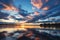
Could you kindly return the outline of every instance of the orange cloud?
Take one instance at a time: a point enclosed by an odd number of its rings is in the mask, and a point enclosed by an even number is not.
[[[50,7],[46,7],[42,8],[42,10],[48,10],[49,8]]]
[[[31,0],[31,4],[39,9],[41,8],[43,4],[42,1],[43,0]]]
[[[47,2],[48,2],[48,0],[44,0]]]
[[[39,12],[34,12],[35,15],[39,15]]]
[[[18,11],[17,8],[15,8],[14,6],[8,6],[6,5],[5,8],[3,8],[4,10],[15,10]],[[6,6],[7,6],[7,7]]]
[[[5,10],[14,10],[18,11],[19,10],[15,7],[11,5],[7,5],[3,3],[0,3],[1,4],[6,8],[2,8]]]
[[[30,20],[34,18],[32,16],[28,16],[26,17]]]

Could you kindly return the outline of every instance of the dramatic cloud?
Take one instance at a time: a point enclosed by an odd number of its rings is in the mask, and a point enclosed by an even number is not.
[[[33,8],[31,8],[36,11],[36,10],[40,10],[38,11],[40,13],[40,16],[39,17],[36,17],[34,18],[34,21],[37,21],[38,19],[42,20],[43,19],[49,18],[54,16],[54,17],[57,16],[59,14],[58,12],[59,12],[60,9],[60,5],[59,4],[60,4],[59,2],[60,2],[60,0],[31,0],[31,3],[33,5]],[[45,13],[44,11],[46,11]],[[38,8],[36,9],[36,8]],[[41,5],[40,4],[41,4]],[[41,11],[42,10],[42,11]],[[42,14],[42,15],[41,14]],[[60,15],[59,15],[60,16]],[[40,18],[39,18],[40,17]],[[31,21],[30,22],[31,22]]]
[[[26,0],[26,1],[22,2],[22,0],[19,0],[19,3],[17,3],[18,1],[17,0],[15,1],[16,3],[13,3],[13,1],[11,0],[10,2],[9,0],[4,1],[4,0],[2,0],[0,1],[0,11],[1,13],[0,13],[0,19],[8,19],[8,20],[16,21],[16,22],[25,23],[25,22],[49,21],[47,19],[52,17],[60,16],[60,14],[59,14],[60,12],[59,12],[60,11],[60,0],[28,0],[28,1]],[[22,3],[20,3],[20,1],[21,1]],[[27,2],[26,4],[24,2]],[[29,7],[27,7],[27,4]],[[16,6],[18,5],[19,7]],[[30,12],[27,11],[29,10]],[[8,2],[6,3],[6,1]],[[24,3],[25,5],[23,5]],[[29,8],[31,8],[30,10]],[[14,5],[16,5],[14,6]],[[25,9],[27,9],[25,10]],[[30,3],[30,4],[29,3]],[[19,4],[19,5],[18,4]],[[29,4],[29,5],[28,4]],[[2,8],[1,8],[2,7]],[[57,18],[58,18],[58,17]]]

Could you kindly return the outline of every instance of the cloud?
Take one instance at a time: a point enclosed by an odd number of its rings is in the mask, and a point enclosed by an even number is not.
[[[7,5],[11,4],[13,0],[0,0],[0,4],[1,2]]]
[[[4,19],[5,18],[10,15],[8,14],[7,14],[0,12],[0,19]]]
[[[48,10],[55,7],[56,6],[60,4],[60,0],[31,0],[31,4],[38,9]]]
[[[48,2],[48,0],[44,0],[47,2]]]
[[[11,5],[12,4],[13,6],[12,0],[0,0],[0,9],[5,8],[5,6],[1,4]]]
[[[48,10],[49,8],[50,7],[46,7],[42,8],[42,10]]]
[[[32,10],[34,10],[34,12],[30,13],[27,12],[26,10],[23,9],[19,9],[12,5],[10,5],[10,3],[7,4],[5,4],[5,2],[1,3],[0,4],[2,4],[4,6],[0,14],[0,18],[4,19],[5,18],[6,19],[7,18],[9,20],[11,19],[12,20],[13,19],[13,20],[16,20],[19,21],[21,23],[22,22],[22,23],[25,23],[25,22],[35,22],[39,20],[39,21],[49,21],[47,19],[51,17],[60,16],[58,12],[60,11],[60,0],[31,0],[31,3],[33,5]],[[2,1],[1,1],[2,2]],[[9,5],[8,5],[9,4]]]
[[[12,23],[17,23],[19,21],[17,20],[11,19],[5,20],[7,19],[0,19],[0,22]]]
[[[57,16],[53,17],[49,17],[47,21],[56,21],[60,20],[60,16]]]
[[[34,15],[38,16],[39,14],[40,16],[40,13],[36,11],[35,13],[34,11]]]
[[[43,4],[42,1],[43,0],[31,0],[31,4],[39,9],[41,8]]]
[[[46,18],[49,18],[49,17],[54,17],[59,15],[60,16],[59,13],[55,12],[58,11],[59,12],[60,9],[60,0],[31,0],[31,3],[33,5],[33,10],[35,10],[36,11],[37,10],[37,12],[39,12],[40,14],[37,18],[35,14],[35,18],[32,20],[29,21],[29,22],[33,22],[38,20],[41,19],[41,20],[44,19],[45,20]],[[40,5],[40,4],[42,4]],[[38,11],[38,10],[40,10]],[[44,11],[46,11],[44,12]],[[36,9],[37,8],[37,9]],[[41,10],[42,10],[42,11]],[[42,15],[41,14],[42,14]]]

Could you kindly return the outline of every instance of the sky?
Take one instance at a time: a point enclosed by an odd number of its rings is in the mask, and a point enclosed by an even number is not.
[[[0,0],[0,21],[2,22],[15,22],[13,23],[18,22],[22,23],[27,22],[33,22],[31,23],[36,22],[41,22],[44,21],[42,22],[46,21],[50,22],[48,21],[60,22],[59,19],[60,21],[60,0]],[[2,20],[3,21],[1,21],[1,20]]]
[[[15,6],[19,7],[20,4],[21,6],[21,8],[28,11],[29,12],[33,12],[32,7],[31,1],[29,0],[14,0],[14,1]]]

